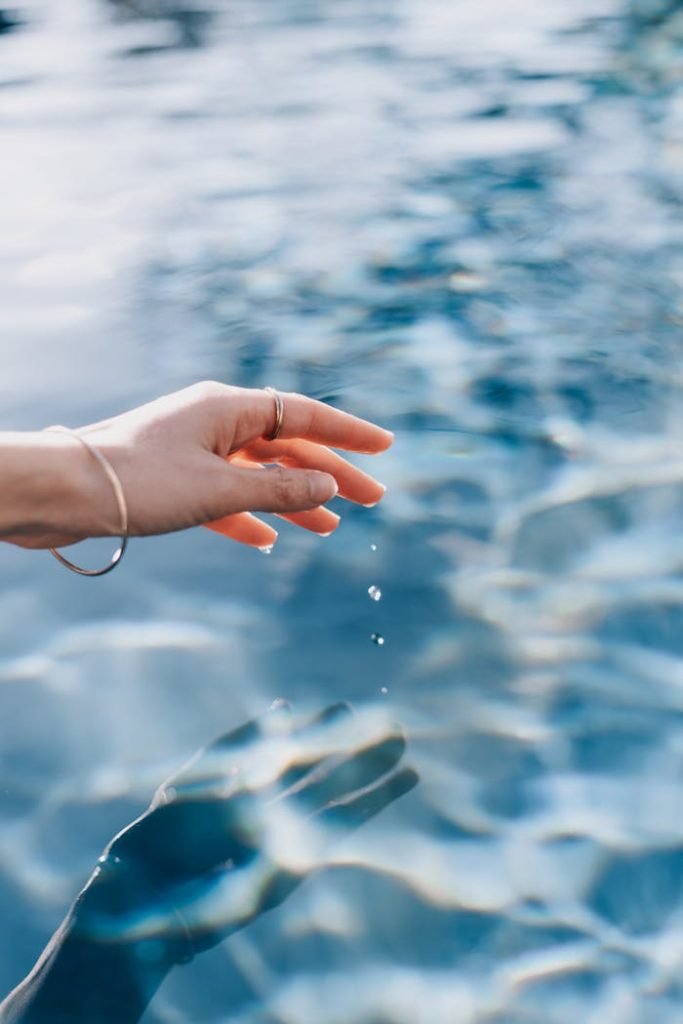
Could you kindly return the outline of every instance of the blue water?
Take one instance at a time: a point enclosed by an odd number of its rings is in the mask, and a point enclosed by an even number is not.
[[[285,528],[270,558],[203,531],[133,543],[120,569],[102,580],[78,580],[45,554],[0,550],[0,987],[4,993],[25,974],[111,835],[144,807],[159,782],[195,749],[283,695],[302,708],[342,699],[383,706],[405,726],[422,785],[335,852],[337,863],[301,888],[284,906],[171,976],[145,1021],[259,1024],[662,1024],[681,1020],[683,944],[683,365],[683,14],[676,0],[279,0],[223,0],[174,18],[171,2],[132,3],[128,18],[96,0],[25,1],[12,7],[23,24],[0,37],[0,427],[29,428],[96,419],[201,378],[304,391],[394,428],[396,446],[372,467],[390,488],[377,510],[345,508],[341,530],[326,541]]]

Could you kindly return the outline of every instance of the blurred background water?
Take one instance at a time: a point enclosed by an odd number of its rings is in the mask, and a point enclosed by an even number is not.
[[[6,991],[24,975],[110,836],[144,806],[159,781],[194,749],[282,695],[301,705],[384,703],[406,726],[422,785],[337,852],[339,863],[303,887],[286,905],[171,977],[144,1020],[300,1024],[551,1024],[680,1022],[683,1005],[683,415],[681,337],[683,322],[683,9],[677,0],[215,0],[203,3],[22,0],[0,17],[0,427],[16,429],[87,422],[201,378],[303,391],[379,421],[397,432],[395,448],[372,467],[390,488],[377,510],[347,509],[340,532],[325,541],[286,528],[269,559],[203,531],[134,543],[121,569],[99,582],[66,574],[47,554],[0,550],[0,989]]]

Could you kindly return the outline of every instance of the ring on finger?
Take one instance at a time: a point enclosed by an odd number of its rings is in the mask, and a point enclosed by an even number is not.
[[[267,386],[263,389],[274,398],[275,404],[275,423],[273,429],[270,434],[264,435],[264,439],[268,441],[273,441],[277,439],[282,429],[284,416],[284,402],[280,393],[272,387]]]

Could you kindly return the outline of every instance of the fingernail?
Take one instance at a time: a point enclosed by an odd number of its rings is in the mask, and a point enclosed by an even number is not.
[[[338,527],[340,522],[341,517],[334,513],[330,512],[330,516],[334,516],[335,521],[332,528],[324,532],[320,532],[318,535],[322,537],[327,537],[334,533]]]
[[[368,503],[363,503],[364,507],[368,508],[372,508],[376,506],[382,499],[386,493],[387,487],[381,483],[377,482],[378,486],[382,488],[382,493],[376,501]]]
[[[272,551],[274,546],[278,539],[279,535],[277,531],[273,531],[272,540],[267,544],[258,547],[259,551],[265,554],[270,554]]]
[[[338,492],[338,486],[336,480],[328,474],[320,472],[316,472],[309,475],[309,493],[312,501],[316,504],[322,504],[333,498]]]

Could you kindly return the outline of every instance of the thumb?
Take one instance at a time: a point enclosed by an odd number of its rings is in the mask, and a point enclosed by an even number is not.
[[[225,464],[225,503],[227,510],[224,514],[239,511],[258,511],[284,513],[308,510],[316,507],[333,498],[338,492],[337,482],[332,475],[316,470],[292,469],[279,466],[246,468],[232,464]]]

